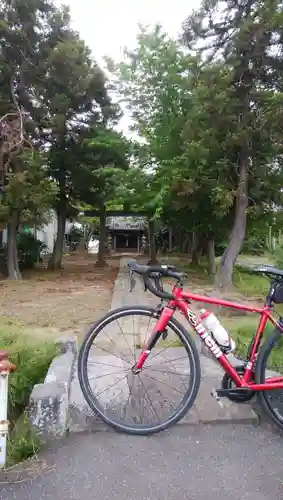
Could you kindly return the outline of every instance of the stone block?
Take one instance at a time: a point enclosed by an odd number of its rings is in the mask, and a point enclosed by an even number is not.
[[[42,383],[35,386],[30,397],[29,409],[28,413],[30,422],[33,427],[43,440],[45,440],[51,437],[61,437],[65,435],[67,430],[68,410],[68,395],[65,384],[58,382]]]
[[[44,383],[35,385],[31,394],[30,398],[28,411],[30,423],[43,440],[53,437],[61,437],[65,435],[68,429],[68,422],[70,391],[76,357],[76,340],[70,339],[69,341],[65,340],[65,353],[54,358],[48,370]]]
[[[56,342],[61,351],[63,355],[64,354],[68,352],[72,352],[73,354],[77,354],[78,350],[77,339],[75,336],[71,338],[69,337],[64,336],[60,338]]]

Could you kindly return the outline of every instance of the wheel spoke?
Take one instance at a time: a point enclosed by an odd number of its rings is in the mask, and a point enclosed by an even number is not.
[[[272,335],[268,337],[260,352],[257,362],[257,372],[259,375],[260,383],[264,383],[268,384],[283,381],[283,369],[282,365],[283,361],[282,344],[282,335],[279,331],[276,337]],[[259,399],[267,415],[276,423],[279,428],[283,429],[283,389],[280,388],[276,389],[272,389],[261,391],[258,394]]]
[[[155,310],[132,307],[127,310],[115,311],[95,327],[94,331],[89,333],[83,344],[79,358],[79,379],[84,396],[92,409],[96,411],[105,422],[122,431],[140,434],[147,434],[166,428],[171,424],[178,421],[181,417],[192,405],[196,396],[200,380],[199,362],[197,351],[185,332],[176,327],[173,319],[166,327],[170,341],[169,345],[154,350],[154,354],[149,357],[141,371],[137,374],[132,374],[131,367],[135,364],[140,347],[147,340],[149,332],[154,330],[155,323],[158,319]],[[119,338],[126,344],[127,351],[121,352],[121,342]],[[115,353],[107,349],[107,342],[115,347]],[[132,356],[133,364],[128,361],[128,353]],[[106,327],[111,329],[109,336],[105,331]],[[176,342],[178,338],[178,351],[176,356]],[[137,336],[139,334],[139,345],[137,350]],[[137,325],[138,332],[134,332]]]

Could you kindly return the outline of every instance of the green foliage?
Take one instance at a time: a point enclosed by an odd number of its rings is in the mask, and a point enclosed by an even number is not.
[[[28,459],[32,457],[38,453],[41,449],[42,443],[38,435],[34,432],[29,423],[28,417],[24,412],[23,415],[18,419],[9,436],[7,451],[7,467],[12,466]]]
[[[237,264],[234,268],[233,277],[233,284],[241,294],[252,297],[256,297],[263,301],[265,298],[268,291],[269,283],[268,279],[265,277],[253,272],[249,267],[242,266]]]
[[[74,251],[77,247],[84,236],[84,231],[81,229],[75,226],[72,226],[67,234],[65,234],[65,238],[68,243],[69,243],[70,249],[72,251]]]
[[[28,402],[30,394],[35,384],[41,383],[43,381],[49,366],[57,351],[55,344],[46,342],[38,341],[27,334],[22,326],[4,318],[1,318],[0,327],[0,349],[7,349],[11,356],[11,361],[17,366],[17,370],[10,376],[9,381],[8,404],[8,415],[11,425],[11,441],[8,441],[8,452],[9,464],[29,457],[38,449],[39,443],[38,439],[34,436],[29,426],[23,413]]]
[[[83,230],[75,226],[72,226],[69,231],[68,234],[69,238],[74,241],[79,241],[83,236]]]
[[[195,50],[203,62],[195,83],[199,112],[189,124],[189,145],[196,144],[197,162],[211,173],[211,166],[216,174],[212,210],[215,200],[222,209],[224,214],[231,210],[231,230],[227,248],[221,261],[216,282],[219,286],[224,287],[231,284],[233,267],[244,241],[247,222],[247,215],[252,218],[261,217],[267,210],[272,211],[274,202],[280,203],[281,193],[278,187],[282,184],[282,171],[277,163],[282,151],[280,135],[280,117],[283,107],[282,80],[282,60],[279,54],[282,49],[281,29],[283,18],[281,2],[255,0],[239,5],[230,0],[222,1],[204,0],[200,8],[189,16],[184,28],[184,38],[189,50]]]
[[[115,199],[115,203],[120,195],[120,187],[124,182],[124,173],[127,169],[129,164],[130,144],[120,133],[102,127],[97,129],[91,128],[82,134],[79,142],[73,151],[77,162],[73,164],[72,174],[75,188],[74,193],[77,197],[79,201],[90,206],[99,208],[102,204],[105,205]]]
[[[227,0],[223,2],[204,1],[200,9],[189,17],[184,28],[184,42],[189,50],[185,49],[181,42],[172,39],[158,26],[152,30],[142,28],[138,36],[138,45],[135,51],[126,53],[125,58],[118,67],[111,63],[118,81],[117,86],[134,120],[134,128],[144,140],[138,151],[139,165],[144,170],[144,179],[139,178],[138,184],[146,186],[146,177],[150,178],[150,190],[143,189],[144,199],[140,202],[147,206],[147,191],[151,200],[149,204],[152,213],[187,236],[194,232],[205,242],[212,239],[219,243],[229,240],[228,248],[219,267],[226,261],[227,283],[232,279],[232,268],[243,243],[247,224],[248,238],[254,237],[255,227],[259,227],[257,237],[260,241],[274,215],[274,203],[280,204],[282,197],[279,187],[283,180],[281,164],[281,132],[280,117],[283,109],[282,78],[282,64],[277,51],[272,52],[275,44],[283,45],[280,36],[282,17],[279,1],[264,2],[256,0],[241,6]],[[214,21],[214,12],[222,13],[220,23]]]
[[[0,324],[0,344],[2,349],[8,348],[11,357],[11,361],[17,366],[17,370],[11,375],[9,382],[9,397],[8,412],[12,421],[15,421],[20,415],[28,402],[28,399],[34,385],[43,381],[51,361],[56,354],[57,349],[54,344],[46,342],[36,342],[34,338],[28,338],[22,333],[21,329],[15,327],[11,328],[7,325]]]
[[[222,325],[228,330],[233,339],[236,343],[236,353],[240,358],[244,360],[246,358],[251,341],[256,332],[258,325],[259,319],[259,315],[251,315],[253,316],[238,317],[234,320],[232,322],[230,317],[229,319],[223,317],[221,320]],[[265,331],[264,336],[265,337],[271,333],[274,327],[271,323],[267,323]],[[274,357],[274,352],[272,352],[272,366],[269,366],[270,369],[274,369],[278,360],[278,353]],[[282,361],[281,364],[282,367]]]
[[[27,153],[19,160],[17,160],[17,164],[14,170],[5,174],[5,182],[2,195],[0,198],[0,221],[5,222],[9,222],[12,216],[13,211],[17,211],[18,215],[18,223],[35,223],[40,222],[53,203],[57,192],[57,187],[53,180],[47,176],[47,171],[45,161],[45,157],[40,153],[33,152]]]
[[[46,250],[47,248],[44,243],[43,243],[38,239],[30,232],[26,233],[20,232],[17,236],[17,242],[18,256],[19,266],[21,270],[33,268],[36,264],[42,261],[41,255],[42,251]],[[7,244],[0,251],[0,256],[1,270],[5,275],[7,272]]]
[[[252,237],[248,237],[244,242],[244,244],[242,248],[242,252],[243,254],[256,255],[262,255],[264,252],[266,248],[265,246],[265,242],[264,238],[256,237],[258,238]]]
[[[20,124],[17,129],[19,150],[12,154],[13,147],[7,156],[3,151],[3,139],[0,143],[0,184],[4,178],[4,194],[0,202],[0,221],[4,224],[9,224],[8,240],[14,245],[16,227],[23,222],[40,223],[44,215],[51,207],[55,209],[60,219],[55,247],[54,267],[58,267],[62,256],[63,234],[66,217],[75,211],[74,207],[85,200],[95,203],[99,194],[99,202],[112,198],[117,178],[113,175],[113,168],[125,168],[127,144],[122,135],[112,130],[119,116],[119,109],[110,101],[105,75],[94,60],[88,47],[72,28],[68,7],[58,7],[50,0],[34,0],[33,2],[1,0],[2,20],[0,27],[1,38],[0,65],[1,70],[0,83],[0,117],[13,112]],[[16,262],[10,262],[8,268],[12,278],[19,277]],[[1,139],[6,137],[0,130]]]
[[[271,253],[273,259],[275,264],[278,268],[283,269],[283,246],[276,246],[276,247]]]
[[[17,245],[19,256],[19,263],[21,267],[25,269],[32,268],[36,265],[35,264],[41,261],[41,252],[47,248],[44,244],[31,233],[19,232],[17,240]]]
[[[195,63],[193,58],[187,56],[180,43],[172,39],[164,32],[159,25],[152,31],[141,28],[138,38],[138,48],[133,52],[126,52],[126,56],[123,62],[115,68],[118,88],[134,121],[134,128],[144,140],[142,145],[136,144],[134,148],[134,164],[136,168],[129,172],[128,184],[130,185],[130,178],[134,179],[133,191],[128,190],[130,200],[138,193],[137,205],[142,206],[152,214],[159,216],[162,211],[164,197],[169,189],[172,178],[172,169],[182,152],[182,131],[185,121],[185,117],[190,105],[190,72]]]

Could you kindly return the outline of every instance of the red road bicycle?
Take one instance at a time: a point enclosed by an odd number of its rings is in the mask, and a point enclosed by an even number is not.
[[[85,338],[79,353],[78,367],[79,379],[83,395],[94,412],[100,416],[103,421],[120,431],[131,434],[148,435],[165,429],[182,419],[194,403],[199,389],[201,377],[200,359],[194,340],[182,324],[173,317],[176,310],[182,314],[225,371],[221,386],[216,391],[216,398],[226,397],[237,403],[249,401],[256,393],[265,412],[283,430],[283,379],[283,370],[278,367],[278,363],[283,357],[283,353],[275,356],[275,349],[282,343],[283,321],[282,317],[277,321],[272,315],[274,304],[283,303],[283,271],[271,266],[261,266],[255,271],[271,278],[271,285],[263,307],[257,307],[200,295],[184,291],[183,287],[186,275],[170,265],[139,265],[135,260],[128,263],[130,276],[131,290],[135,285],[135,273],[142,278],[146,289],[163,301],[157,307],[127,306],[110,311],[106,316],[92,326]],[[205,329],[197,315],[192,311],[189,304],[193,301],[260,314],[260,318],[257,330],[252,338],[246,359],[234,368],[211,334]],[[145,335],[144,346],[138,341],[134,333],[129,333],[129,325],[138,325],[138,334],[143,331],[148,320],[149,334]],[[177,280],[170,293],[165,291],[161,282],[164,277]],[[274,325],[274,331],[266,336],[264,331],[268,321]],[[101,389],[102,379],[110,381],[109,389]],[[122,350],[121,340],[125,338],[125,346]],[[122,330],[122,326],[126,326],[126,334]],[[105,331],[110,326],[110,335]],[[96,339],[100,340],[95,347]]]

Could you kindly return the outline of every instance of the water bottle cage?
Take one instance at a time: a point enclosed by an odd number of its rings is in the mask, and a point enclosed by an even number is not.
[[[231,350],[231,347],[229,346],[225,346],[218,344],[221,350],[224,354],[228,354]]]
[[[210,331],[210,333],[216,343],[224,354],[228,354],[231,350],[231,345],[227,346],[223,345],[218,342],[214,336],[212,331]]]

